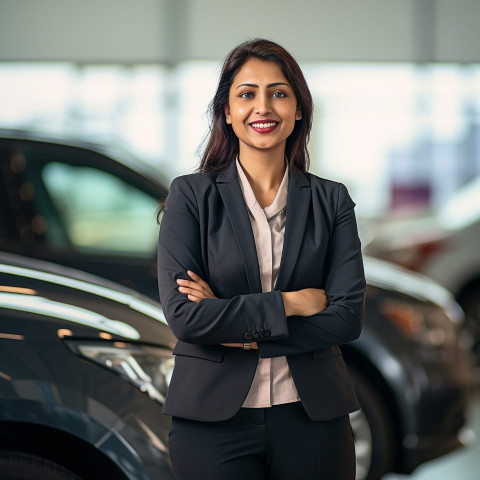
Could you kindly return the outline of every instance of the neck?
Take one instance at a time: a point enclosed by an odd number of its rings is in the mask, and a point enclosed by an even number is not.
[[[271,204],[275,198],[283,178],[286,168],[284,154],[284,150],[274,155],[270,152],[243,152],[240,148],[239,161],[248,179],[257,200],[262,208]]]

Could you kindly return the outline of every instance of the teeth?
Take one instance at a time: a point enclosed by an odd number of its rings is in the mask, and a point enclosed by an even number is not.
[[[276,125],[276,122],[270,122],[268,123],[255,123],[251,125],[255,128],[268,128],[272,127]]]

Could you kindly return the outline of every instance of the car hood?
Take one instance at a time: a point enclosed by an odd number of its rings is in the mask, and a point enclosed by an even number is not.
[[[160,304],[128,288],[92,275],[69,268],[26,257],[0,252],[0,308],[4,308],[31,313],[56,319],[66,325],[72,336],[76,336],[136,341],[173,347],[176,341],[167,324]]]

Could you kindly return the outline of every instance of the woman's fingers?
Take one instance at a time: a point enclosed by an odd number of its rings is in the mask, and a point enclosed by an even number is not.
[[[204,293],[202,290],[193,288],[184,287],[180,286],[178,289],[181,293],[193,295],[204,295]]]
[[[197,303],[201,300],[207,298],[216,298],[212,291],[210,287],[203,279],[193,272],[187,271],[188,274],[192,280],[177,279],[177,284],[180,285],[178,290],[181,293],[187,294],[188,298],[192,301]]]
[[[204,293],[204,292],[186,289],[181,287],[179,289],[180,294],[181,293],[186,294],[188,299],[196,303],[197,303],[206,298],[212,298]]]
[[[211,292],[211,289],[209,285],[199,276],[195,273],[189,270],[188,269],[187,273],[193,281],[205,290]]]
[[[192,300],[193,299],[189,297],[193,297],[199,300],[201,300],[207,298],[217,298],[210,294],[202,290],[199,290],[191,289],[183,287],[179,287],[179,292],[185,294]]]
[[[195,291],[202,292],[206,292],[207,290],[198,284],[194,282],[192,282],[184,280],[178,280],[177,282],[180,287],[179,286],[179,291],[183,291],[185,293],[191,293],[189,292],[190,290],[192,294]]]
[[[214,298],[216,298],[213,294],[213,293],[210,287],[207,282],[206,282],[199,276],[195,273],[189,270],[188,269],[187,273],[190,277],[191,278]]]
[[[198,303],[203,299],[192,295],[187,295],[187,298],[193,302],[196,303]]]
[[[208,284],[207,287],[206,287],[196,282],[187,280],[180,279],[176,281],[182,288],[189,289],[201,292],[203,291],[206,292],[210,291]]]
[[[199,284],[203,286],[209,287],[207,283],[199,276],[195,273],[189,270],[187,270],[187,273],[190,277],[194,281]]]

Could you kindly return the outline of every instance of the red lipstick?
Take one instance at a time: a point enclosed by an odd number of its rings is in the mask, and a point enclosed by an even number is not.
[[[265,120],[261,120],[250,123],[249,126],[256,132],[262,134],[267,134],[273,132],[279,124],[278,122],[272,120],[266,119]]]

